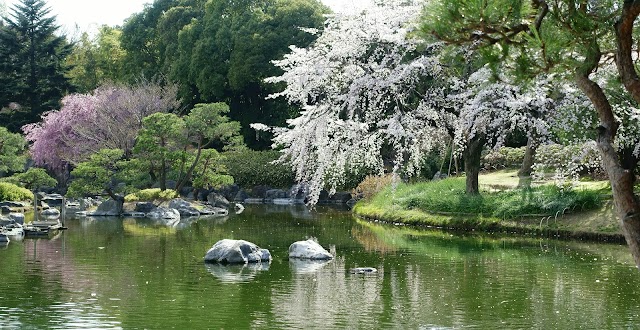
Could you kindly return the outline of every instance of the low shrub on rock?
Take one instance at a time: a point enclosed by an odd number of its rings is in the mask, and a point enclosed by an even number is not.
[[[34,196],[32,192],[25,188],[20,187],[12,183],[6,182],[0,182],[0,200],[13,201],[22,201],[33,200]]]
[[[147,189],[141,190],[135,193],[131,194],[125,196],[125,201],[128,202],[142,201],[159,200],[166,201],[178,197],[179,194],[174,190],[168,189],[163,191],[159,188],[153,188],[151,189]]]

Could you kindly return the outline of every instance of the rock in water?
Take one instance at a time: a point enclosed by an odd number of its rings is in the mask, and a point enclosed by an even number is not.
[[[376,268],[370,267],[356,267],[358,268],[354,268],[350,269],[350,273],[355,274],[374,274],[378,272]]]
[[[211,249],[206,254],[204,258],[205,262],[212,262],[236,264],[241,263],[264,262],[270,262],[272,258],[270,252],[266,249],[259,248],[256,244],[242,240],[223,239],[215,243]]]
[[[324,249],[315,239],[309,239],[305,241],[297,241],[290,245],[289,250],[289,258],[295,258],[315,260],[328,260],[333,258],[333,255]]]

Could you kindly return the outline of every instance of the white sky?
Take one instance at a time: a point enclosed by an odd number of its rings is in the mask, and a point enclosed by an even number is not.
[[[63,31],[72,38],[78,34],[78,30],[83,31],[95,31],[98,26],[105,24],[111,26],[118,25],[122,25],[125,19],[135,13],[142,11],[146,3],[152,3],[152,0],[46,0],[48,6],[51,10],[51,14],[57,16],[57,21]],[[370,0],[320,0],[324,3],[336,11],[341,11],[361,7]],[[0,0],[0,3],[5,2],[8,12],[13,6],[13,4],[21,2],[18,0]]]

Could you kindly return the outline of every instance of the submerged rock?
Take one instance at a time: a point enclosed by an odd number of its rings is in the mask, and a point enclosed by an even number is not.
[[[374,274],[378,272],[379,271],[375,268],[371,267],[356,267],[358,268],[354,268],[350,269],[350,273],[355,274]]]
[[[272,258],[269,250],[259,248],[256,244],[242,240],[223,239],[215,243],[211,249],[206,254],[204,258],[204,262],[230,263],[231,264],[261,262],[270,262]]]
[[[323,248],[315,239],[309,239],[305,241],[297,241],[290,245],[289,250],[289,258],[294,258],[316,260],[328,260],[333,258],[333,255]]]

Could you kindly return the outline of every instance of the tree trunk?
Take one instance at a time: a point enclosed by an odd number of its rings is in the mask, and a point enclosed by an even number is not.
[[[200,159],[202,152],[203,147],[202,143],[202,139],[200,139],[197,144],[197,149],[196,156],[193,162],[183,177],[180,178],[176,187],[176,191],[179,193],[182,188],[191,178],[192,174]],[[197,201],[197,196],[196,199]]]
[[[600,48],[595,40],[587,47],[585,60],[576,72],[576,81],[578,86],[592,102],[598,114],[601,123],[598,129],[597,145],[602,156],[603,166],[608,174],[611,185],[615,208],[627,243],[637,266],[640,267],[640,202],[633,192],[633,187],[635,180],[634,170],[638,160],[633,157],[624,157],[625,153],[616,151],[614,145],[615,139],[619,125],[614,116],[610,102],[600,86],[588,77],[597,67],[601,57]],[[624,79],[624,74],[620,74]]]
[[[160,182],[160,187],[161,191],[165,191],[167,188],[166,184],[167,182],[167,170],[168,172],[166,161],[163,155],[163,158],[161,162]]]
[[[529,137],[527,141],[527,145],[525,151],[524,158],[521,167],[518,172],[518,176],[519,180],[518,183],[518,187],[525,188],[529,188],[531,185],[531,177],[532,167],[534,163],[537,145],[533,142],[535,138]]]
[[[613,126],[603,124],[600,130],[598,143],[603,155],[603,164],[608,173],[611,184],[615,207],[627,242],[637,265],[640,269],[640,202],[633,192],[633,186],[635,182],[635,169],[639,160],[631,153],[623,151],[617,154],[613,148],[614,139],[617,129],[617,125]],[[626,90],[636,102],[640,102],[640,83],[632,53],[634,48],[633,35],[635,21],[640,14],[640,1],[624,1],[620,19],[615,23],[616,41],[616,50],[615,59],[619,75]]]
[[[535,157],[536,149],[535,143],[533,142],[533,138],[528,138],[523,161],[521,167],[518,172],[518,176],[530,176],[532,171],[532,167],[534,162]]]
[[[483,137],[478,137],[476,136],[469,141],[463,153],[464,163],[464,167],[466,178],[466,194],[479,194],[479,183],[478,179],[480,168],[481,152],[484,145],[484,141]]]

